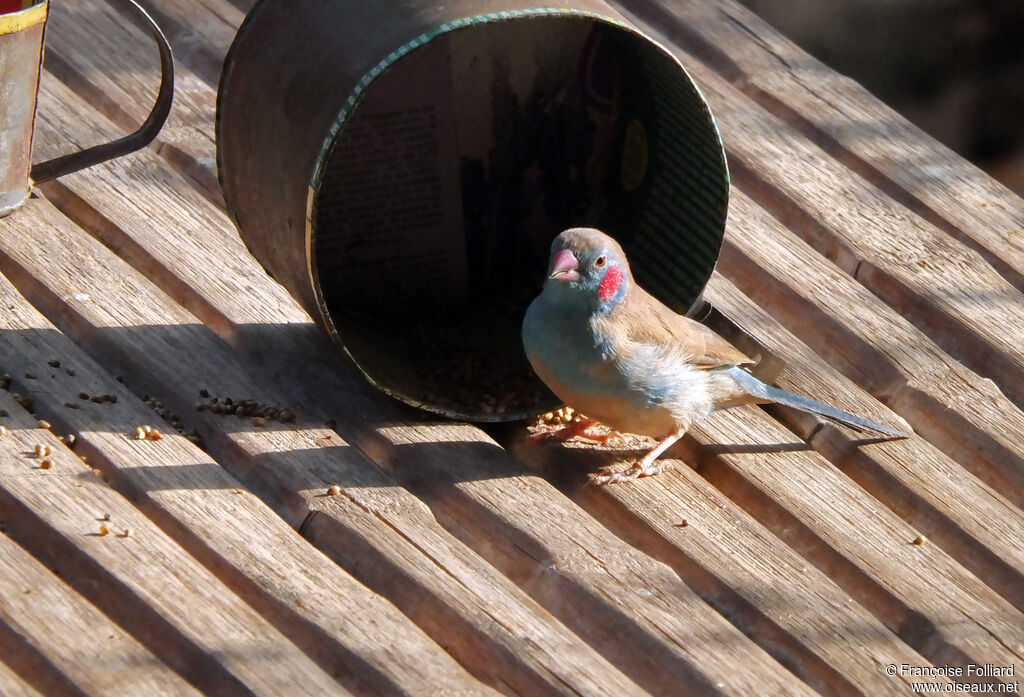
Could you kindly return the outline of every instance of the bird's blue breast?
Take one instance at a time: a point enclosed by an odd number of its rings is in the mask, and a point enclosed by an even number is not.
[[[595,417],[593,402],[597,400],[614,400],[635,409],[641,409],[660,402],[662,397],[659,390],[647,393],[641,391],[628,374],[623,373],[623,362],[619,360],[619,349],[613,337],[602,332],[593,315],[576,309],[550,303],[542,293],[529,307],[523,325],[523,343],[528,357],[536,372],[561,399]]]

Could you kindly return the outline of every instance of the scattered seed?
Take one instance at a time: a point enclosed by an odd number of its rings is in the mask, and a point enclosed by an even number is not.
[[[77,441],[77,436],[73,433],[68,433],[64,438],[64,442],[70,447],[74,447]]]
[[[102,519],[104,521],[105,521],[109,522],[111,519],[111,515],[108,513],[104,513]]]
[[[341,492],[340,486],[336,485],[332,485],[328,487],[327,492],[328,496],[338,496]]]
[[[75,370],[71,368],[65,368],[65,371],[67,375],[71,376],[75,376]]]
[[[137,427],[134,432],[134,438],[137,440],[142,440],[146,439],[147,434],[145,429],[142,427]]]
[[[49,445],[41,444],[36,444],[34,448],[34,452],[36,459],[41,458],[50,455],[52,451]]]
[[[51,469],[52,463],[50,459],[43,459],[39,464],[39,468],[46,470]]]
[[[4,409],[0,409],[0,417],[9,417],[9,414],[8,410]]]
[[[104,525],[100,525],[99,527],[98,534],[100,536],[106,536],[109,532],[108,528]]]
[[[158,441],[164,439],[160,431],[154,428],[146,435],[149,440]]]
[[[61,364],[59,360],[54,359],[47,362],[50,367],[58,368]]]
[[[279,412],[278,417],[282,422],[290,422],[294,421],[295,417],[294,413],[290,409],[285,408]]]
[[[24,375],[25,379],[37,379],[37,378],[36,374],[28,372],[24,373]]]
[[[0,425],[0,436],[2,436],[6,435],[8,431],[6,427],[2,425]]]
[[[131,536],[132,532],[133,531],[129,528],[125,528],[120,536],[126,538]]]
[[[204,398],[208,398],[210,397],[210,393],[209,392],[206,388],[203,388],[199,390],[199,395]]]
[[[106,395],[107,399],[110,403],[117,403],[117,395],[113,393],[109,393],[111,394]]]
[[[80,405],[76,403],[72,402],[66,402],[65,401],[64,406],[71,409],[79,409]]]
[[[256,416],[252,422],[253,426],[259,427],[263,427],[266,423],[266,419],[264,417]]]
[[[51,428],[51,424],[47,421],[41,419],[36,422],[36,428],[45,430],[49,430]]]
[[[0,389],[6,390],[10,387],[11,377],[9,374],[5,374],[0,377]]]
[[[917,546],[921,546],[927,543],[927,539],[924,535],[920,535],[913,540],[913,544]]]

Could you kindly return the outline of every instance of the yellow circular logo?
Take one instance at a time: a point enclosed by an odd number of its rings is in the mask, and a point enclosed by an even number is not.
[[[637,119],[632,119],[627,126],[624,141],[621,160],[621,179],[623,188],[628,191],[633,191],[642,184],[647,172],[649,147],[646,130],[642,122]]]

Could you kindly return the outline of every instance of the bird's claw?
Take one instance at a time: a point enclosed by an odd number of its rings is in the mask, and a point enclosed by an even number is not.
[[[630,468],[624,471],[599,474],[590,474],[588,483],[596,486],[600,486],[631,481],[644,477],[654,476],[660,473],[664,467],[664,462],[660,461],[656,461],[648,463],[641,461],[632,464]]]

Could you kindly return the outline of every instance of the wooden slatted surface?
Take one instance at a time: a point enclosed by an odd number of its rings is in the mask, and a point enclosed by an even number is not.
[[[248,255],[223,208],[215,173],[213,123],[219,64],[249,3],[245,0],[165,0],[154,9],[177,51],[175,109],[156,143],[143,151],[43,186],[25,208],[0,221],[0,373],[11,377],[0,399],[0,560],[0,695],[247,694],[472,695],[908,695],[915,677],[887,674],[886,666],[961,667],[965,675],[929,679],[1016,689],[1024,667],[1024,256],[1024,204],[852,84],[837,77],[730,0],[622,0],[621,11],[677,52],[713,106],[729,153],[734,185],[725,248],[705,297],[779,360],[778,385],[916,432],[910,440],[876,444],[792,410],[746,408],[715,415],[671,451],[664,475],[606,489],[584,486],[587,472],[636,454],[645,441],[606,446],[528,443],[521,423],[487,429],[436,420],[385,398],[363,380],[287,294]],[[101,0],[53,5],[35,140],[37,160],[127,129],[144,116],[154,91],[150,41]],[[287,407],[296,418],[257,426],[249,419],[196,410],[201,393]],[[1015,670],[1014,676],[966,676],[968,664]],[[147,423],[164,431],[161,440],[135,440],[134,429]]]

